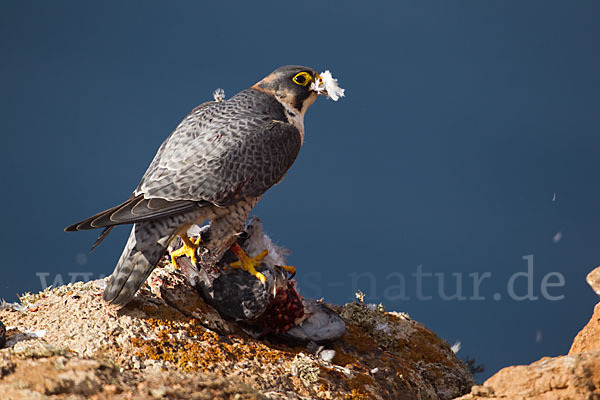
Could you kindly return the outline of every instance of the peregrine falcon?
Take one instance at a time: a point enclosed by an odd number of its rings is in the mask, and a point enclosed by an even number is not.
[[[196,264],[196,251],[200,245],[207,249],[211,263],[216,263],[230,247],[240,261],[232,266],[242,268],[262,281],[265,277],[255,270],[265,252],[251,259],[236,243],[235,237],[243,228],[250,211],[267,189],[281,181],[296,158],[304,140],[304,114],[320,93],[336,100],[345,94],[327,70],[321,74],[310,68],[299,66],[282,66],[251,87],[226,100],[219,99],[201,104],[188,115],[162,144],[138,186],[127,201],[66,228],[71,231],[105,228],[95,245],[99,244],[115,225],[134,224],[128,240],[103,295],[105,301],[118,305],[124,305],[129,302],[165,253],[170,241],[179,235],[185,245],[172,255],[173,259],[186,254]],[[210,219],[210,236],[206,242],[192,241],[187,235],[188,227]]]

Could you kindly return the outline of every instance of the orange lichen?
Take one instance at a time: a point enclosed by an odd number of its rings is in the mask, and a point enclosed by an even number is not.
[[[163,320],[150,318],[146,321],[158,330],[157,339],[143,339],[136,337],[130,338],[132,345],[140,350],[135,354],[142,359],[146,359],[169,362],[177,368],[184,371],[213,371],[224,363],[232,363],[250,359],[266,364],[272,364],[280,361],[293,359],[298,349],[288,348],[274,349],[261,342],[245,341],[233,336],[226,338],[206,329],[196,319],[189,319],[185,322],[174,320]]]
[[[372,395],[365,393],[355,389],[352,389],[351,394],[348,394],[344,396],[344,400],[370,400],[375,398]]]
[[[361,373],[357,373],[349,382],[349,386],[351,390],[351,395],[350,399],[354,400],[371,399],[374,397],[369,393],[365,386],[368,385],[374,386],[375,382],[374,378],[369,375]]]
[[[327,383],[321,383],[317,390],[319,392],[324,392],[328,390],[329,390],[329,384]],[[323,368],[320,369],[323,370]]]
[[[344,397],[352,400],[361,400],[372,399],[375,397],[370,393],[369,393],[365,386],[368,385],[374,386],[376,383],[375,379],[369,375],[361,373],[357,373],[348,383],[351,390],[351,394]]]

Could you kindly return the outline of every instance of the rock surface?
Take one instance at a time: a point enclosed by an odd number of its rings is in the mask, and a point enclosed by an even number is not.
[[[600,296],[600,267],[597,267],[589,273],[586,277],[586,281],[594,291],[596,294]]]
[[[555,357],[545,357],[529,365],[507,367],[501,370],[491,377],[481,386],[472,386],[471,393],[459,398],[459,400],[485,400],[514,399],[525,400],[600,399],[600,303],[595,306],[593,315],[589,322],[578,334],[574,340],[568,355]],[[595,292],[600,295],[600,266],[587,275],[587,281]]]
[[[569,354],[575,354],[600,349],[600,302],[595,306],[593,314],[590,320],[582,330],[577,335],[574,340],[570,349]]]
[[[188,286],[181,273],[168,267],[156,269],[132,303],[119,310],[105,304],[102,299],[104,280],[74,284],[22,297],[22,306],[5,306],[0,311],[0,318],[7,327],[7,346],[0,350],[0,399],[60,398],[131,399],[169,398],[202,399],[451,399],[469,391],[473,381],[462,362],[456,359],[448,344],[422,325],[404,314],[386,312],[382,308],[357,302],[334,308],[346,321],[348,331],[344,337],[326,345],[290,343],[273,336],[255,339],[246,334],[237,323],[222,317]]]

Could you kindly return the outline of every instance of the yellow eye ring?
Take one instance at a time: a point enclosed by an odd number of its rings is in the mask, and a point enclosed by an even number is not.
[[[293,82],[301,86],[306,86],[311,82],[313,78],[312,77],[309,73],[305,72],[301,72],[297,74],[292,78]]]

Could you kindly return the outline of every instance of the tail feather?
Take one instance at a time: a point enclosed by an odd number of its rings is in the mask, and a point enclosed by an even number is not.
[[[134,224],[127,242],[103,295],[104,300],[110,303],[122,306],[128,303],[148,277],[167,250],[168,244],[178,228],[192,222],[200,216],[198,209],[194,211],[154,220]]]
[[[92,246],[90,250],[90,253],[105,239],[114,227],[115,226],[109,226],[111,227],[106,227],[99,236],[96,241]]]

